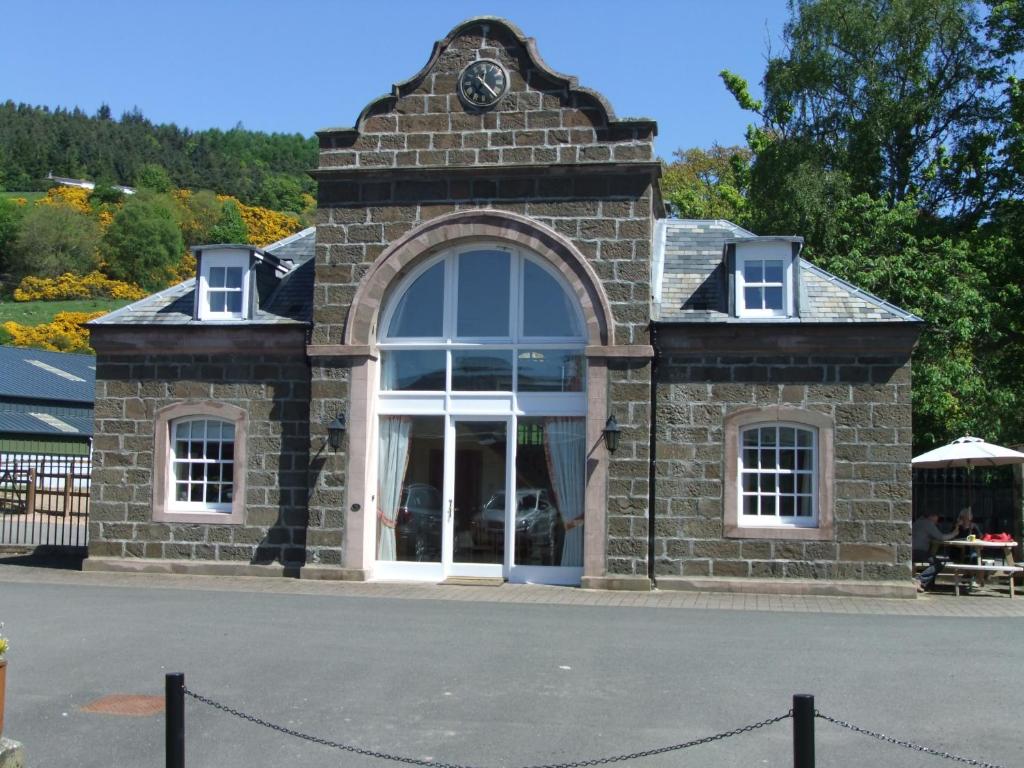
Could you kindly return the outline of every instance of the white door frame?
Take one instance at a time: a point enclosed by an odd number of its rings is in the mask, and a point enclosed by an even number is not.
[[[497,577],[508,578],[508,564],[512,562],[512,547],[514,543],[514,535],[510,536],[509,531],[514,531],[514,525],[510,523],[510,516],[515,512],[509,496],[514,482],[515,452],[515,430],[514,418],[511,414],[493,415],[476,414],[470,415],[449,414],[446,419],[445,474],[443,500],[444,506],[442,532],[442,562],[445,576]],[[504,551],[501,563],[462,563],[454,561],[454,499],[457,480],[455,476],[456,432],[456,422],[489,422],[504,423],[506,431],[505,479],[505,524]]]

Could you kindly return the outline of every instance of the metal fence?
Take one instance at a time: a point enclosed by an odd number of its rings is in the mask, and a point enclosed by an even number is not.
[[[88,543],[88,520],[90,499],[91,459],[85,456],[30,454],[0,454],[0,545],[84,549]]]
[[[1013,467],[998,467],[970,470],[961,468],[941,469],[914,469],[913,474],[913,510],[915,518],[927,511],[935,511],[946,524],[953,522],[962,508],[970,506],[975,520],[985,533],[1009,532],[1017,541],[1021,535],[1021,512],[1016,506],[1020,501],[1015,499]]]

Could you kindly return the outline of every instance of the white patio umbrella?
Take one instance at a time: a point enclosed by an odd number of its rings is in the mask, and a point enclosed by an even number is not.
[[[947,445],[925,453],[912,459],[912,465],[916,468],[942,468],[988,466],[999,466],[1011,464],[1024,464],[1024,453],[987,442],[978,437],[966,436],[957,439]]]
[[[1014,464],[1024,464],[1024,453],[986,442],[980,438],[965,435],[949,444],[925,453],[912,459],[912,467],[917,468],[953,468],[966,467],[969,474],[974,467],[1000,466]],[[968,481],[968,507],[973,508],[972,485]]]

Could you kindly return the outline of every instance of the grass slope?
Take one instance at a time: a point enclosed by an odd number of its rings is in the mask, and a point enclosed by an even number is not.
[[[46,192],[42,192],[36,191],[32,192],[0,191],[0,197],[11,198],[25,198],[28,202],[32,202],[46,196]]]
[[[127,300],[98,298],[60,301],[42,301],[20,302],[8,301],[0,302],[0,323],[13,321],[23,325],[32,326],[50,322],[58,312],[91,312],[104,311],[109,312],[131,303]]]

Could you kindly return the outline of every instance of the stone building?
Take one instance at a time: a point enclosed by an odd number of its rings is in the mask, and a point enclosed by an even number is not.
[[[197,277],[91,323],[97,366],[94,498],[89,567],[287,574],[324,578],[432,580],[474,577],[626,589],[673,588],[772,589],[910,595],[910,359],[920,320],[818,269],[800,257],[800,237],[758,237],[727,222],[666,219],[658,185],[654,120],[618,118],[602,96],[546,66],[531,40],[504,19],[469,19],[436,44],[425,68],[364,109],[353,128],[321,130],[317,226],[262,249],[227,244],[197,248]]]

